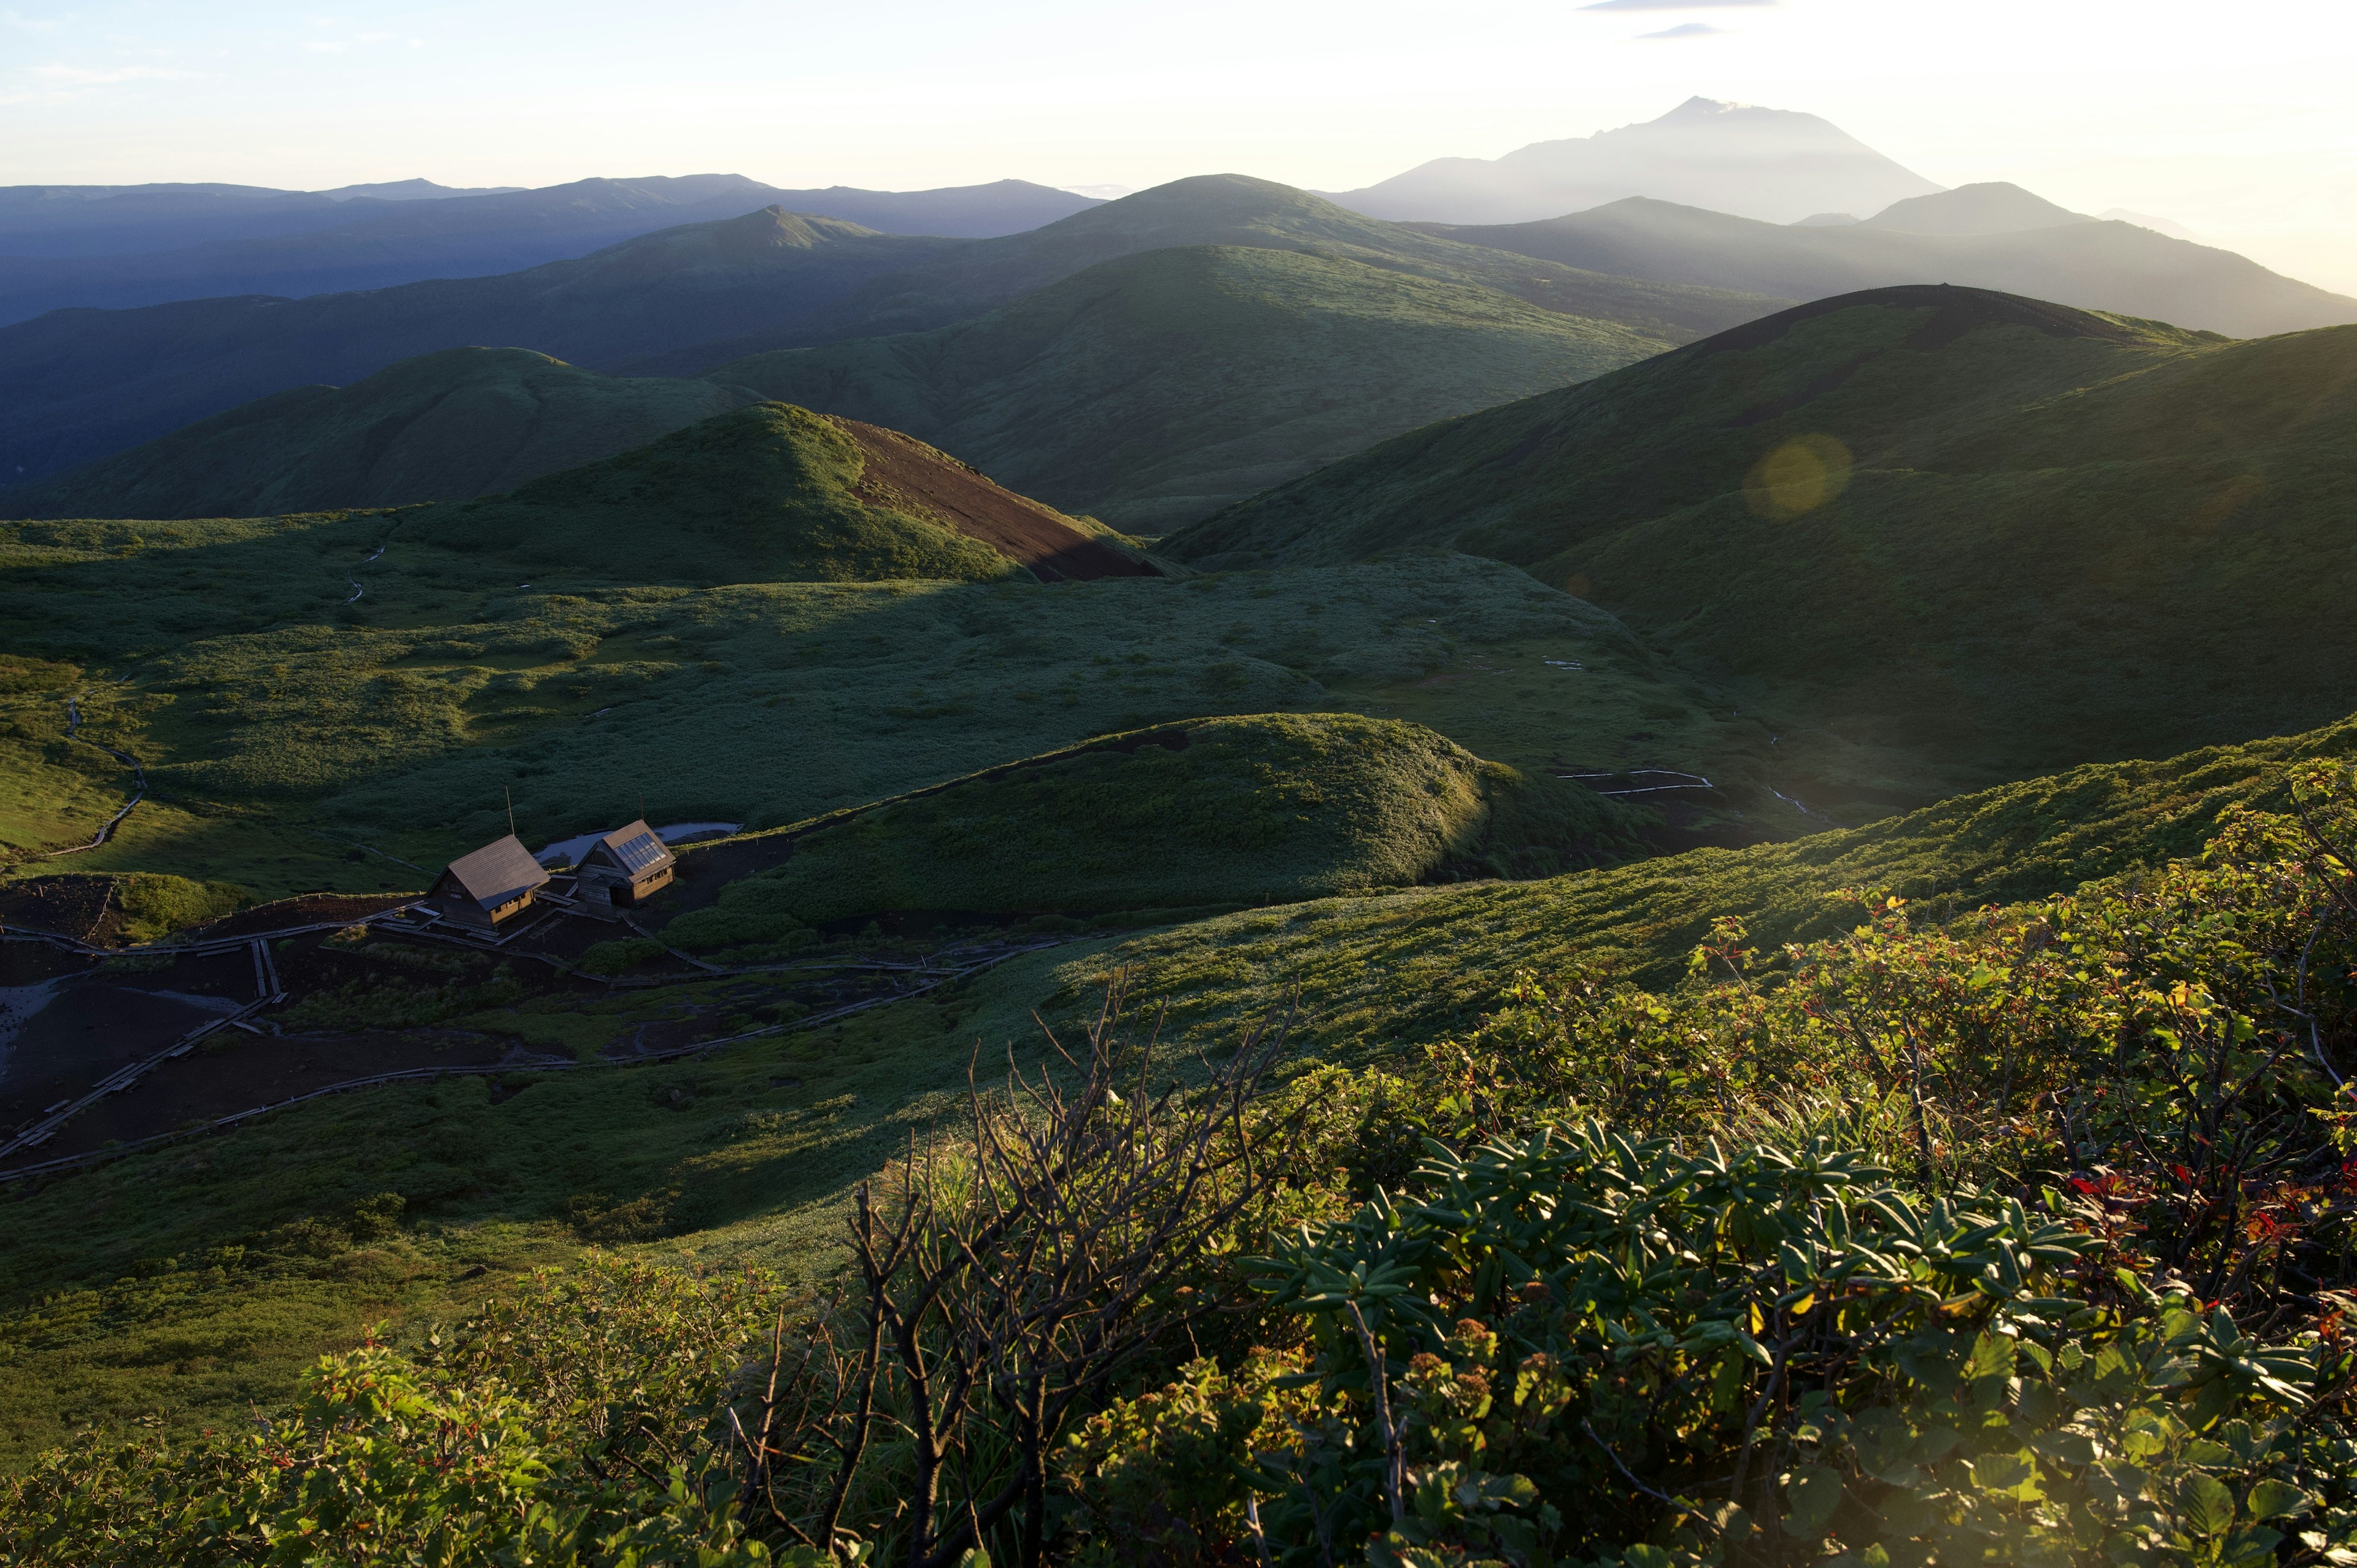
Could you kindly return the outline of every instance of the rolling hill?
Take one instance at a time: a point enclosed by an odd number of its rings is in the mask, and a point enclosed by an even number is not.
[[[83,468],[27,487],[0,489],[0,515],[12,517],[157,518],[246,517],[470,499],[511,489],[540,476],[617,454],[708,416],[759,400],[757,393],[712,382],[605,377],[522,349],[451,349],[404,361],[347,387],[303,386],[233,409]]]
[[[234,188],[148,188],[74,197],[42,188],[0,189],[0,324],[75,306],[118,308],[205,297],[261,294],[295,296],[507,273],[569,258],[662,229],[737,218],[769,205],[896,234],[974,237],[1015,233],[1094,206],[1093,199],[1017,180],[906,193],[841,188],[787,191],[732,174],[671,178],[590,179],[540,189],[486,192],[433,190],[395,200],[371,188],[358,194],[279,192]]]
[[[1351,209],[1387,219],[1468,224],[1515,223],[1588,208],[1634,196],[1699,206],[1781,224],[1832,211],[1866,212],[1940,188],[1814,115],[1694,98],[1656,120],[1581,137],[1535,143],[1495,159],[1438,158],[1372,186],[1334,195],[1334,199]]]
[[[2133,223],[2083,219],[2014,187],[1979,186],[1909,200],[1857,225],[1781,225],[1638,197],[1544,221],[1481,227],[1426,226],[1433,233],[1570,265],[1645,278],[1808,299],[1900,284],[1943,283],[1990,289],[2245,337],[2357,321],[2357,301],[2270,272],[2239,254],[2175,239]]]
[[[1273,714],[1203,719],[1104,737],[820,822],[732,843],[732,862],[777,864],[730,882],[664,928],[665,940],[696,952],[719,952],[777,940],[799,929],[886,914],[1095,915],[1280,903],[1501,872],[1510,865],[1580,864],[1598,839],[1631,844],[1628,811],[1566,782],[1488,762],[1421,725],[1336,714]]]
[[[501,496],[398,514],[399,540],[516,574],[641,585],[775,581],[861,582],[904,578],[987,581],[1036,563],[1059,562],[1058,576],[1151,575],[1151,569],[1103,544],[1054,512],[974,478],[960,464],[906,438],[771,402],[721,413],[621,455],[536,479]]]
[[[1496,556],[1595,598],[1680,660],[1806,725],[2005,778],[2095,757],[2150,756],[2309,726],[2342,712],[2357,669],[2357,635],[2337,607],[2357,579],[2357,328],[2332,328],[2242,343],[1975,290],[1928,286],[1868,292],[1782,313],[1591,382],[1407,435],[1182,531],[1161,548],[1204,568],[1363,559],[1399,548],[1450,548]]]
[[[1669,345],[1618,324],[1558,314],[1489,290],[1314,252],[1230,247],[1161,248],[1092,268],[972,321],[921,333],[858,339],[746,358],[712,371],[714,381],[752,387],[767,396],[909,431],[1069,511],[1095,514],[1132,532],[1157,533],[1404,430],[1629,364]]]
[[[347,384],[414,355],[467,345],[520,347],[595,368],[756,321],[806,318],[868,278],[896,270],[960,242],[881,235],[855,225],[766,209],[736,219],[659,231],[581,258],[495,277],[417,283],[394,288],[293,300],[263,297],[199,300],[124,311],[63,310],[0,328],[0,476],[27,481],[111,454],[251,400],[314,383]]]
[[[1179,244],[1229,243],[1325,253],[1448,283],[1495,289],[1556,312],[1623,324],[1640,333],[1676,342],[1757,315],[1779,303],[1739,294],[1605,277],[1376,222],[1269,182],[1226,177],[1179,182],[1093,209],[1031,233],[980,242],[901,237],[774,209],[652,233],[583,258],[491,278],[440,281],[297,300],[247,298],[192,301],[131,311],[62,311],[0,328],[0,476],[21,483],[94,460],[242,403],[309,383],[346,384],[414,354],[472,344],[524,348],[595,369],[638,374],[694,374],[748,353],[963,319],[1111,258]]]
[[[1308,252],[1448,283],[1496,290],[1547,310],[1620,323],[1674,341],[1755,317],[1779,303],[1734,292],[1652,284],[1566,267],[1502,261],[1494,250],[1363,217],[1309,193],[1273,182],[1231,174],[1184,178],[1107,203],[1034,231],[947,251],[849,292],[815,324],[745,332],[620,366],[636,373],[695,374],[745,355],[834,338],[925,329],[965,319],[1108,261],[1167,248],[1212,245]]]

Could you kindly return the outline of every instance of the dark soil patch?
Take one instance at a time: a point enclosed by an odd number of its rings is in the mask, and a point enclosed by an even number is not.
[[[108,1096],[80,1114],[45,1144],[18,1156],[27,1165],[94,1151],[115,1140],[126,1143],[279,1102],[333,1085],[414,1069],[479,1067],[491,1073],[521,1055],[514,1043],[457,1030],[425,1029],[345,1034],[255,1035],[231,1028],[213,1035],[186,1056],[167,1060],[124,1091]]]
[[[854,421],[836,421],[861,446],[866,467],[853,494],[864,501],[931,517],[1017,561],[1046,581],[1162,575],[1155,567],[1087,536],[1042,504],[998,486],[979,472],[894,431]]]
[[[0,926],[59,935],[98,946],[113,945],[125,918],[115,897],[113,878],[97,875],[66,875],[27,880],[0,886]]]
[[[58,1102],[77,1099],[120,1068],[157,1054],[194,1028],[253,1000],[251,966],[242,951],[222,957],[184,958],[167,967],[125,975],[98,964],[50,979],[40,1005],[21,1022],[0,1060],[0,1128],[11,1132],[38,1119]]]
[[[264,903],[176,936],[175,940],[193,941],[253,935],[325,923],[351,923],[407,903],[417,895],[312,893]]]

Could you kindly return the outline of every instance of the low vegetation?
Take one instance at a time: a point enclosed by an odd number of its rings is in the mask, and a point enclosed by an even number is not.
[[[19,1558],[226,1562],[335,1549],[356,1561],[754,1562],[1041,1560],[1408,1563],[1586,1562],[1648,1568],[1812,1562],[2330,1563],[2357,1544],[2357,1356],[2343,1326],[2357,1273],[2347,1054],[2357,1016],[2357,790],[2338,765],[2269,774],[2286,811],[2226,810],[2200,856],[1936,924],[1864,887],[1847,930],[1770,952],[1724,917],[1664,987],[1578,971],[1523,978],[1488,1021],[1365,1072],[1301,1063],[1282,1086],[1255,1088],[1282,1036],[1249,1033],[1223,1065],[1158,1091],[1160,1049],[1111,1004],[1069,1043],[1067,1089],[1031,1079],[1032,1113],[983,1093],[958,1127],[857,1193],[850,1273],[818,1291],[756,1273],[685,1274],[596,1261],[514,1294],[460,1330],[328,1358],[306,1380],[307,1405],[247,1434],[54,1454],[13,1483],[0,1537]],[[1123,1284],[1082,1298],[1058,1294],[1092,1271]]]
[[[402,512],[193,522],[33,522],[0,528],[19,568],[0,589],[0,636],[58,661],[0,697],[0,751],[20,755],[27,821],[4,835],[27,853],[85,837],[127,797],[128,770],[93,746],[62,740],[67,699],[78,700],[86,736],[142,758],[152,791],[106,847],[77,858],[78,870],[145,869],[242,884],[265,897],[321,887],[354,891],[422,887],[438,864],[504,831],[506,793],[535,843],[648,814],[657,822],[717,820],[780,827],[1114,732],[1222,713],[1340,710],[1415,720],[1480,755],[1532,774],[1626,766],[1681,767],[1752,781],[1769,774],[1770,732],[1751,716],[1735,720],[1591,607],[1502,566],[1459,556],[1318,571],[1037,585],[1026,581],[630,586],[626,531],[619,562],[492,564],[453,518],[447,542]],[[1758,787],[1734,809],[1798,823]],[[725,554],[727,534],[687,534],[682,547]]]

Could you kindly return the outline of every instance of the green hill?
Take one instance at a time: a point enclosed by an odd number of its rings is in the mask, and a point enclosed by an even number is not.
[[[759,399],[741,388],[662,379],[605,377],[524,349],[461,348],[407,360],[345,388],[303,386],[231,410],[69,474],[0,493],[0,515],[28,518],[117,517],[167,519],[264,515],[474,499],[641,445],[662,434]]]
[[[1547,310],[1618,325],[1634,335],[1676,343],[1760,315],[1781,302],[1748,295],[1608,277],[1365,219],[1290,188],[1236,176],[1178,181],[1018,235],[964,241],[891,235],[777,209],[647,234],[584,257],[492,277],[448,279],[293,300],[257,295],[187,301],[128,310],[65,310],[0,328],[0,472],[32,483],[249,403],[317,383],[348,385],[407,358],[466,345],[512,345],[598,370],[636,375],[695,374],[748,353],[935,327],[971,317],[1109,260],[1168,247],[1223,244],[1313,253],[1465,287],[1496,290]]]
[[[1932,757],[1957,781],[1989,780],[2092,758],[2151,755],[2310,726],[2343,708],[2357,665],[2357,634],[2338,609],[2357,571],[2357,328],[2240,343],[1977,291],[1929,287],[1878,291],[1792,310],[1586,384],[1408,435],[1208,520],[1164,542],[1170,554],[1206,567],[1359,559],[1406,546],[1491,554],[1596,598],[1672,656],[1798,728]]]
[[[1325,254],[1228,246],[1162,249],[1095,266],[974,320],[919,334],[865,338],[741,359],[713,372],[715,381],[907,431],[979,465],[1012,486],[1137,532],[1159,532],[1409,428],[1629,364],[1669,345],[1623,325],[1546,310],[1495,291]]]
[[[640,373],[694,374],[744,355],[836,338],[926,329],[971,317],[1108,261],[1170,248],[1218,246],[1294,252],[1362,263],[1434,281],[1495,290],[1544,309],[1607,321],[1671,341],[1682,341],[1761,315],[1781,302],[1739,292],[1651,283],[1518,257],[1351,212],[1310,193],[1275,182],[1232,174],[1180,178],[1022,233],[976,242],[919,262],[848,291],[813,323],[754,328],[614,367]]]
[[[865,280],[900,269],[962,242],[877,234],[854,224],[769,208],[730,220],[695,223],[641,236],[582,257],[494,276],[444,279],[292,300],[261,295],[191,300],[126,310],[63,309],[0,328],[0,472],[29,481],[111,455],[253,400],[317,383],[346,386],[408,357],[466,345],[515,346],[594,368],[759,323],[809,318]]]
[[[1579,787],[1484,760],[1421,725],[1322,713],[1208,719],[1116,735],[774,835],[783,863],[728,885],[711,906],[685,913],[663,929],[666,940],[694,950],[726,950],[773,940],[795,929],[893,912],[1067,915],[1277,903],[1477,875],[1549,870],[1637,848],[1635,818]],[[736,840],[731,856],[761,857],[764,839]]]
[[[840,424],[786,404],[766,403],[720,414],[619,456],[533,481],[504,496],[406,514],[398,522],[401,542],[439,548],[512,572],[631,585],[699,585],[735,581],[868,581],[896,578],[988,580],[1013,571],[1015,563],[942,520],[886,496],[860,494],[867,461],[858,440]]]
[[[83,736],[142,758],[152,790],[109,843],[74,862],[88,872],[163,871],[279,893],[414,886],[419,871],[500,832],[511,791],[525,833],[542,843],[638,815],[782,826],[1114,732],[1222,714],[1338,709],[1414,721],[1524,773],[1652,766],[1706,772],[1738,795],[1695,798],[1682,828],[1741,812],[1750,833],[1801,827],[1767,792],[1768,738],[1641,650],[1611,618],[1508,566],[1469,558],[1176,580],[1145,575],[1123,550],[902,437],[767,404],[677,433],[651,449],[477,503],[248,520],[20,522],[0,526],[0,645],[42,664],[0,697],[0,769],[18,803],[0,822],[10,876],[41,870],[23,855],[87,838],[124,800],[129,774],[101,750],[64,739],[68,697],[78,693]],[[985,581],[834,579],[908,567],[939,573],[969,566]],[[1063,570],[1086,551],[1105,556],[1103,571]]]
[[[2012,293],[2091,309],[2154,317],[2237,336],[2257,336],[2357,321],[2357,300],[2278,274],[2239,254],[2169,237],[2129,222],[2081,219],[2014,187],[1986,184],[1911,199],[1859,224],[1787,226],[1637,196],[1542,221],[1490,226],[1417,225],[1433,235],[1577,267],[1674,284],[1741,290],[1805,300],[1933,280]]]

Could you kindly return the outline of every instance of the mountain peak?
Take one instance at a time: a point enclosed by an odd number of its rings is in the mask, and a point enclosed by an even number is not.
[[[2009,182],[1979,182],[1898,201],[1863,221],[1865,227],[1948,236],[1990,235],[2093,222],[2091,218],[2062,208]]]
[[[1534,143],[1494,159],[1443,158],[1340,198],[1345,205],[1373,217],[1470,224],[1520,222],[1562,216],[1631,197],[1645,197],[1777,223],[1791,223],[1814,213],[1879,210],[1902,199],[1937,192],[1939,186],[1906,169],[1815,114],[1694,96],[1653,120],[1582,136]]]
[[[1690,98],[1651,124],[1659,124],[1680,121],[1714,119],[1733,113],[1756,107],[1729,101],[1714,100],[1697,95]]]

